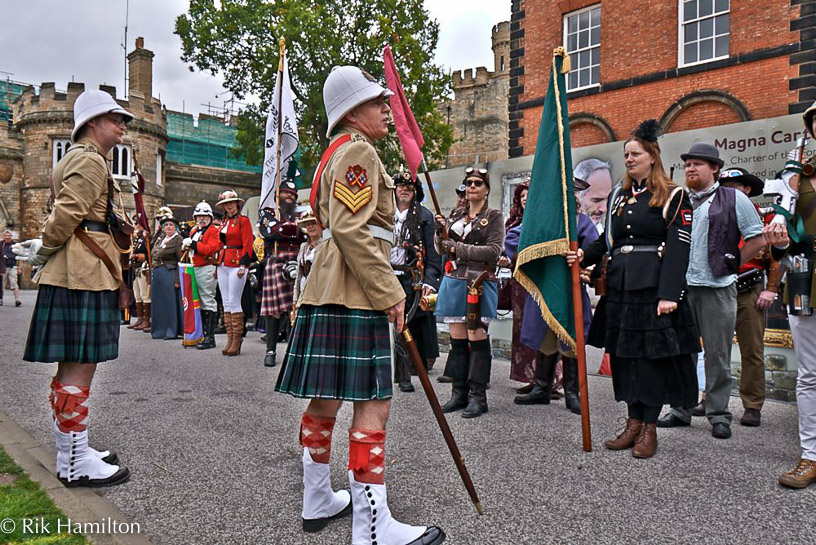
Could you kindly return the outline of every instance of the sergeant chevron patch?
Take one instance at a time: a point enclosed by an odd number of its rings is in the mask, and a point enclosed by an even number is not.
[[[343,180],[336,180],[334,184],[333,195],[336,198],[342,203],[354,214],[371,201],[372,197],[372,187],[368,184],[367,170],[359,165],[348,166],[348,168]]]

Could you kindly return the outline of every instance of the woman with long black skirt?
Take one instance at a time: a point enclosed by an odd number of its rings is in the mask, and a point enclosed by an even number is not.
[[[612,192],[608,208],[604,235],[584,251],[567,254],[569,264],[577,258],[585,266],[599,264],[606,253],[610,256],[606,273],[609,293],[599,301],[588,343],[603,348],[610,354],[615,399],[628,403],[627,427],[617,438],[605,442],[606,449],[615,450],[632,449],[633,458],[651,458],[657,449],[656,421],[664,404],[693,407],[697,398],[696,353],[700,351],[699,336],[688,301],[684,297],[691,236],[692,211],[687,193],[669,180],[663,168],[658,141],[659,127],[656,121],[650,120],[640,125],[624,145],[626,174],[621,185]]]

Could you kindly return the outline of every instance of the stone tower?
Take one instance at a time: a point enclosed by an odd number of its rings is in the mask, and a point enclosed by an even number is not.
[[[500,75],[505,74],[509,72],[510,36],[510,22],[500,22],[492,28],[492,49],[494,53],[494,75]]]

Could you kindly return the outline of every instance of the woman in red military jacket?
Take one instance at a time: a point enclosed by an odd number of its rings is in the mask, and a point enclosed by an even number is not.
[[[220,240],[224,244],[219,256],[217,273],[224,309],[224,322],[227,329],[228,341],[221,353],[228,356],[239,355],[243,339],[244,316],[241,305],[241,297],[247,277],[247,269],[252,259],[252,248],[254,237],[251,224],[248,218],[239,213],[244,200],[239,198],[236,192],[228,190],[221,193],[217,205],[226,212],[220,231]]]

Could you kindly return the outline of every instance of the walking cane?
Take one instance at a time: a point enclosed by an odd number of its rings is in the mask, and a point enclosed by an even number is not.
[[[411,320],[416,312],[420,296],[420,292],[416,292],[412,307],[406,316],[405,324],[401,334],[408,353],[430,405],[464,485],[479,515],[483,515],[483,511],[476,491],[462,456],[454,439],[448,423],[442,411],[437,397],[429,378],[422,359],[407,325]]]

